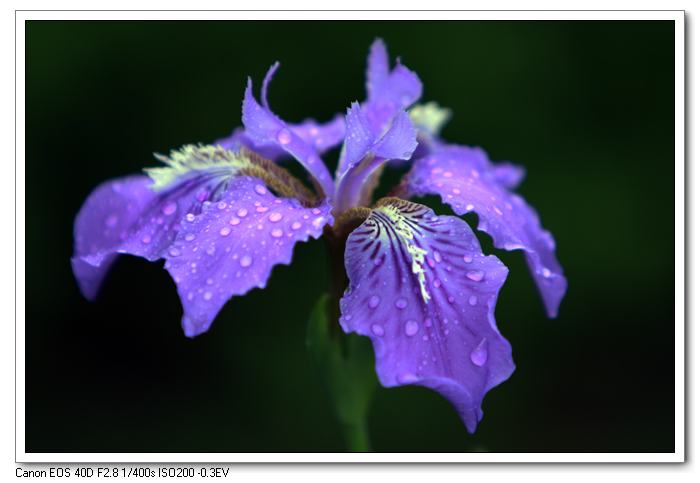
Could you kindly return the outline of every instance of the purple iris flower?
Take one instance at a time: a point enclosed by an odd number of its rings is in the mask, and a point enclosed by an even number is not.
[[[352,103],[345,114],[323,124],[310,120],[297,124],[286,123],[271,111],[266,94],[278,64],[272,66],[265,77],[259,104],[249,78],[243,101],[243,127],[213,145],[186,146],[166,156],[157,156],[165,166],[146,169],[147,175],[135,175],[106,182],[92,191],[76,218],[73,269],[83,294],[92,300],[116,255],[124,252],[154,261],[162,259],[175,282],[183,307],[182,327],[189,338],[205,332],[224,304],[233,297],[265,286],[274,266],[291,262],[295,243],[325,235],[334,251],[345,259],[338,298],[341,329],[369,337],[374,347],[378,380],[387,387],[411,384],[435,389],[452,403],[471,433],[482,417],[481,402],[487,391],[508,378],[514,370],[510,345],[497,329],[494,312],[499,291],[509,271],[495,255],[485,255],[470,225],[456,216],[437,216],[431,209],[407,199],[436,194],[459,216],[472,211],[478,215],[478,229],[490,235],[496,248],[523,251],[549,316],[554,318],[567,287],[550,232],[543,229],[535,211],[514,191],[524,175],[523,169],[508,163],[492,163],[482,149],[448,144],[437,135],[450,113],[433,103],[417,105],[423,87],[417,75],[398,62],[392,69],[382,40],[376,40],[370,50],[367,72],[367,100]],[[406,165],[408,172],[389,196],[375,201],[375,191],[383,169]],[[295,159],[310,173],[310,187],[294,177],[278,161],[287,158]],[[332,177],[320,155],[343,143],[336,174]]]

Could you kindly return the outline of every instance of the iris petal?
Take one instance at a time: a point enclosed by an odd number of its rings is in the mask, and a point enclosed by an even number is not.
[[[472,211],[479,215],[478,229],[491,235],[496,247],[508,250],[524,250],[530,270],[542,296],[549,317],[556,317],[559,306],[567,287],[567,282],[555,253],[555,243],[551,233],[542,228],[538,215],[520,196],[509,191],[509,187],[517,185],[523,175],[522,169],[509,164],[492,165],[482,150],[464,147],[447,147],[415,161],[404,181],[408,196],[439,195],[444,203],[449,204],[459,216]]]
[[[309,143],[281,119],[267,108],[260,105],[255,98],[252,92],[252,82],[249,78],[243,101],[243,123],[245,127],[247,137],[254,143],[258,145],[275,145],[298,160],[311,175],[313,180],[317,182],[323,192],[328,196],[333,196],[333,182],[329,172],[313,145]],[[266,77],[266,84],[270,82],[271,74]],[[276,64],[269,70],[274,74]]]
[[[348,110],[346,118],[347,133],[344,145],[344,154],[342,162],[346,169],[339,176],[335,208],[339,213],[354,206],[363,204],[363,195],[367,193],[366,187],[373,184],[372,174],[389,160],[409,160],[417,145],[416,132],[406,111],[400,111],[394,118],[387,131],[381,136],[374,135],[370,128],[367,118],[358,103],[353,103]]]
[[[277,198],[258,178],[240,177],[231,181],[228,190],[214,203],[206,203],[200,215],[183,221],[176,239],[165,255],[166,261],[165,267],[175,280],[184,310],[182,324],[186,335],[191,337],[206,331],[221,308],[231,297],[244,294],[256,287],[263,289],[275,265],[290,263],[296,242],[320,237],[325,225],[332,222],[328,200],[316,207],[306,207],[294,198]]]
[[[401,200],[388,198],[380,201],[365,222],[352,232],[347,241],[345,262],[350,284],[341,302],[341,325],[346,332],[354,332],[371,338],[376,356],[376,370],[382,385],[389,387],[407,384],[421,385],[436,390],[455,406],[468,430],[473,432],[482,416],[481,403],[486,392],[509,377],[514,369],[510,346],[495,326],[494,309],[498,293],[507,276],[507,269],[496,257],[484,255],[474,234],[465,222],[456,217],[438,216],[425,206]]]

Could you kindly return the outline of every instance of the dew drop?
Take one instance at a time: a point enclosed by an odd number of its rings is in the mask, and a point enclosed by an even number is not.
[[[478,282],[482,281],[485,275],[483,271],[479,270],[470,270],[472,271],[468,271],[466,275],[469,279],[473,281]]]
[[[371,296],[368,302],[368,306],[373,309],[377,307],[378,306],[380,302],[380,298],[376,295],[372,295],[374,296]]]
[[[223,201],[219,201],[217,204],[217,208],[220,210],[222,210],[226,209],[227,205],[227,203]]]
[[[409,320],[405,323],[404,330],[405,334],[410,337],[410,336],[414,336],[418,331],[419,327],[417,322],[413,320]]]
[[[260,195],[265,195],[267,192],[266,188],[262,185],[261,184],[257,184],[254,189],[256,190],[254,191]]]
[[[403,373],[397,377],[397,382],[401,384],[410,384],[415,382],[419,380],[418,379],[416,375],[412,373]]]
[[[474,306],[476,305],[478,300],[476,296],[472,295],[468,298],[469,305]]]
[[[241,220],[238,218],[234,217],[230,219],[229,224],[233,226],[240,224]]]
[[[242,218],[248,215],[248,210],[244,208],[242,208],[237,211],[237,216]]]
[[[172,215],[177,209],[177,205],[176,203],[171,201],[162,207],[162,213],[165,215]]]
[[[465,263],[471,263],[473,260],[473,258],[469,255],[464,255],[463,259]]]
[[[487,342],[485,338],[482,338],[478,345],[474,348],[470,355],[470,359],[476,366],[481,367],[486,363],[488,358],[488,354],[486,344]]]
[[[226,226],[225,226],[220,229],[219,234],[224,237],[229,235],[231,232],[231,228]]]
[[[466,206],[466,210],[469,212],[473,211],[475,207],[474,206],[473,204],[469,204]]]
[[[248,255],[244,255],[240,260],[239,263],[241,266],[242,267],[249,267],[252,263],[253,262],[252,258]]]
[[[279,228],[275,228],[270,232],[271,236],[275,238],[279,238],[283,236],[283,230]]]
[[[400,298],[396,300],[395,304],[396,308],[401,309],[405,309],[407,306],[407,300],[404,298]]]
[[[184,239],[189,242],[189,241],[193,241],[195,239],[195,235],[191,233],[189,233],[185,235]]]
[[[300,229],[302,225],[300,222],[296,221],[292,223],[291,228],[292,230],[296,230]]]
[[[176,257],[182,254],[181,253],[177,248],[173,247],[169,249],[169,255],[173,257]]]
[[[277,139],[280,144],[285,145],[289,144],[291,142],[292,138],[291,132],[287,129],[281,129],[277,134]]]
[[[550,278],[552,275],[551,271],[547,268],[546,267],[542,269],[542,275],[546,278]]]
[[[142,239],[141,240],[143,244],[149,244],[151,242],[151,238],[150,235],[144,235]]]
[[[213,245],[206,250],[206,252],[208,255],[213,256],[215,253],[215,248]]]
[[[206,300],[210,300],[211,299],[213,295],[212,292],[206,292],[203,294],[203,298]]]
[[[278,212],[273,212],[268,216],[269,221],[274,223],[279,222],[282,218],[282,214]]]
[[[433,256],[435,260],[435,262],[440,263],[442,259],[440,253],[436,251],[433,254]]]
[[[185,219],[189,222],[193,222],[195,219],[195,215],[192,213],[188,213],[185,217]]]
[[[263,213],[267,212],[270,209],[267,207],[263,206],[259,206],[256,208],[256,212]]]
[[[385,332],[383,327],[377,324],[373,324],[371,327],[371,330],[373,334],[380,337],[384,335]]]
[[[116,215],[112,214],[113,215],[108,216],[105,221],[106,226],[111,227],[109,228],[116,226],[117,222],[118,222],[118,218]]]

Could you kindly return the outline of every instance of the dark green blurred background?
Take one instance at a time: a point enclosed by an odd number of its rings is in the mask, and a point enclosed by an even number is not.
[[[174,284],[160,265],[122,256],[109,277],[96,304],[80,297],[70,269],[73,219],[87,195],[99,182],[156,165],[151,154],[192,142],[211,142],[240,124],[240,106],[247,74],[259,84],[272,61],[283,62],[269,95],[274,110],[286,120],[326,119],[364,97],[365,58],[372,39],[384,37],[391,53],[419,74],[424,84],[424,100],[435,100],[455,112],[443,135],[450,141],[485,147],[493,160],[511,160],[527,167],[527,177],[520,191],[538,210],[545,226],[553,232],[570,285],[558,319],[547,320],[522,258],[518,253],[497,253],[511,269],[496,312],[499,327],[512,344],[517,368],[511,379],[489,393],[484,402],[485,417],[475,435],[469,435],[448,403],[435,393],[418,387],[377,390],[369,422],[376,451],[623,452],[674,451],[674,299],[673,244],[674,101],[673,22],[45,22],[31,21],[26,28],[27,96],[27,268],[26,451],[31,452],[222,452],[343,451],[342,438],[305,348],[305,323],[312,306],[328,284],[323,240],[297,246],[293,266],[276,267],[267,288],[230,301],[207,333],[193,340],[185,339],[179,324],[181,311]]]

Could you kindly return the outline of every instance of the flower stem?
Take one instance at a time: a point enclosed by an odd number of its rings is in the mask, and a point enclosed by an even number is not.
[[[342,428],[348,450],[352,452],[370,452],[371,450],[367,423],[365,417],[363,420],[355,423],[344,423]]]

